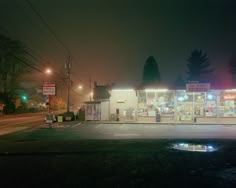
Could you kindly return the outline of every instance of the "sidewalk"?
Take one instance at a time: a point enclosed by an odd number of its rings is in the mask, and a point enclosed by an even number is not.
[[[154,125],[152,124],[159,125],[235,125],[236,127],[236,122],[234,123],[230,123],[214,122],[154,122],[138,121],[139,122],[135,121],[86,121],[83,123],[87,124],[91,123],[92,124],[150,124]]]

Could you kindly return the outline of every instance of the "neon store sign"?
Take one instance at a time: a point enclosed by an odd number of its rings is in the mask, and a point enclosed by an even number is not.
[[[236,100],[236,94],[226,94],[228,95],[224,95],[223,98],[225,100]]]

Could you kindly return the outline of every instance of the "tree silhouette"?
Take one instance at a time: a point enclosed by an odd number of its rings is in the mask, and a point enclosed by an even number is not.
[[[232,77],[232,81],[235,88],[236,80],[236,54],[234,54],[231,58],[228,64],[228,66],[229,70],[228,70]]]
[[[154,57],[153,56],[149,56],[146,61],[143,69],[143,84],[144,86],[151,85],[159,84],[161,82],[161,78],[160,74],[159,67]]]
[[[190,81],[203,81],[207,78],[209,78],[209,74],[213,72],[214,70],[214,69],[210,67],[209,59],[206,53],[203,54],[201,50],[193,50],[191,54],[187,61],[188,61],[187,66],[188,70],[187,71],[188,76],[187,80]]]
[[[22,60],[30,63],[30,62],[26,60],[26,52],[25,48],[21,42],[17,40],[14,40],[6,36],[2,35],[0,35],[0,92],[2,95],[2,100],[3,98],[5,104],[11,104],[20,81],[20,77],[29,70],[20,60]]]
[[[236,73],[236,55],[233,55],[230,60],[228,65],[229,69],[229,72],[233,75],[235,75]]]

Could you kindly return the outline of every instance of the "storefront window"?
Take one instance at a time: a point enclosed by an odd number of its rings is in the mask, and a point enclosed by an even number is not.
[[[230,92],[223,92],[221,96],[220,107],[220,116],[227,117],[229,117],[236,116],[236,112],[235,114],[236,108],[236,93]]]
[[[147,116],[147,107],[146,92],[144,91],[138,91],[138,115],[141,116]]]
[[[193,93],[188,93],[184,91],[176,91],[177,102],[176,111],[177,119],[180,121],[192,121],[193,115]]]
[[[215,93],[213,92],[207,92],[206,95],[205,111],[205,116],[217,116],[217,97]]]
[[[194,115],[197,116],[204,116],[204,112],[205,98],[205,93],[194,93]]]
[[[155,95],[157,95],[156,102],[157,105],[156,106],[161,114],[162,115],[174,115],[174,92],[172,91],[168,91],[170,92],[159,92]]]
[[[151,116],[156,116],[156,99],[155,101],[156,97],[155,92],[148,92],[146,93],[147,97],[147,112],[148,114],[146,115]]]

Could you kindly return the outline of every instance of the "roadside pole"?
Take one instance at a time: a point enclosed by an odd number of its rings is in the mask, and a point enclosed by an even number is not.
[[[50,110],[50,102],[51,96],[55,95],[56,93],[56,87],[55,83],[53,83],[45,82],[43,85],[43,95],[46,96],[47,96],[47,101],[46,101],[48,108],[48,113],[46,115],[46,124],[47,122],[50,129],[52,126],[53,120],[54,122],[54,117]]]

